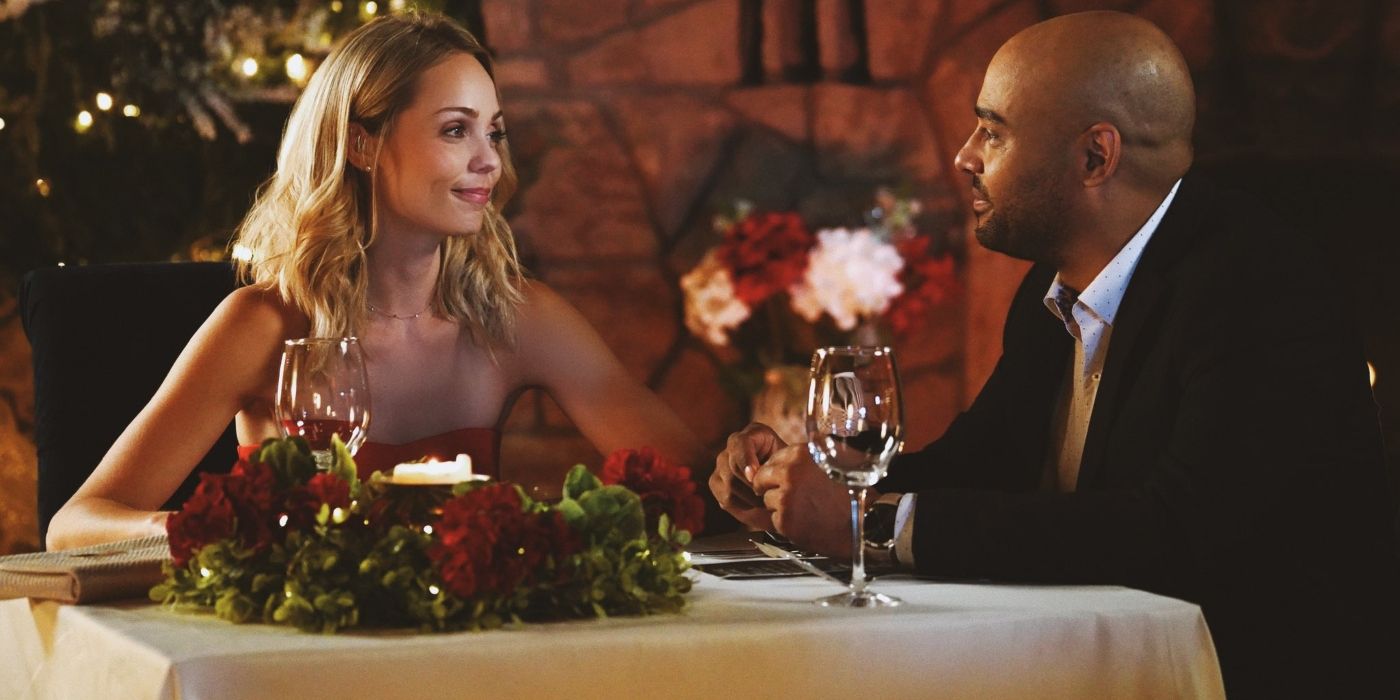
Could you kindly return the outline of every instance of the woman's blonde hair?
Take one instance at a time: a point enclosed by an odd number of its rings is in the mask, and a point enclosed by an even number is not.
[[[352,336],[367,314],[366,252],[376,237],[372,175],[379,152],[372,153],[370,173],[362,173],[346,164],[351,124],[359,124],[372,135],[388,134],[397,115],[412,101],[419,75],[454,53],[476,56],[489,75],[494,75],[487,51],[465,28],[440,15],[411,13],[378,18],[350,33],[317,70],[291,112],[279,151],[277,171],[263,187],[237,232],[233,245],[247,247],[237,262],[240,277],[253,286],[274,291],[309,317],[313,337]],[[518,184],[505,141],[499,144],[501,173],[477,235],[447,237],[440,249],[440,266],[432,309],[458,322],[490,345],[510,344],[516,309],[522,299],[522,273],[510,228],[500,212]]]

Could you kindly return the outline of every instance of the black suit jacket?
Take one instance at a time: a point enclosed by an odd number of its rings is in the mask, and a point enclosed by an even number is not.
[[[1231,696],[1366,689],[1394,680],[1395,597],[1400,596],[1400,578],[1379,427],[1360,341],[1347,298],[1327,277],[1318,256],[1278,220],[1241,196],[1221,194],[1214,184],[1188,175],[1145,250],[1119,308],[1086,440],[1076,493],[1049,493],[1039,488],[1050,445],[1052,416],[1074,341],[1041,301],[1055,273],[1041,264],[1029,271],[1014,300],[1005,325],[1003,355],[975,402],[933,445],[896,459],[881,491],[918,491],[913,547],[918,571],[931,575],[1031,582],[1119,584],[1180,597],[1203,605]]]

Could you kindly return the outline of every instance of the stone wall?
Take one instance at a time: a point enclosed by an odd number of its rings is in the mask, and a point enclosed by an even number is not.
[[[851,32],[851,2],[816,2],[802,27],[803,2],[746,3],[729,0],[579,3],[540,1],[483,3],[487,43],[494,49],[513,151],[524,181],[512,222],[532,270],[580,308],[638,377],[648,383],[713,447],[747,420],[745,400],[722,389],[725,354],[691,336],[682,323],[677,281],[718,239],[710,221],[741,198],[768,209],[797,209],[810,220],[858,216],[879,185],[897,186],[923,202],[922,228],[956,256],[963,250],[961,190],[948,164],[966,134],[975,80],[962,77],[982,58],[933,51],[930,32],[941,26],[938,43],[960,36],[947,22],[978,23],[983,11],[963,9],[951,16],[943,3],[867,2],[863,16],[870,40],[862,52]],[[935,309],[926,326],[897,344],[906,385],[910,445],[934,439],[965,401],[963,307],[960,296]],[[532,391],[513,412],[505,448],[511,466],[544,478],[565,463],[601,459],[568,428],[568,421],[547,397]],[[804,55],[800,31],[816,36],[819,48]],[[996,23],[1004,33],[1023,26],[1014,19]],[[959,76],[948,86],[939,76]]]
[[[1112,8],[1137,13],[1160,24],[1180,44],[1195,74],[1200,100],[1198,159],[1203,168],[1239,175],[1237,184],[1274,186],[1279,203],[1310,213],[1324,243],[1365,280],[1369,352],[1381,375],[1376,394],[1384,406],[1400,385],[1385,378],[1400,371],[1400,334],[1390,330],[1400,307],[1387,272],[1400,253],[1383,234],[1394,229],[1379,207],[1400,179],[1400,6],[1375,0],[1288,4],[1257,0],[819,0],[483,0],[486,41],[499,57],[497,73],[523,186],[510,212],[530,269],[576,304],[638,378],[650,384],[712,446],[747,419],[744,401],[719,388],[723,355],[688,335],[676,282],[717,239],[709,220],[739,197],[820,217],[859,207],[877,184],[902,185],[925,204],[924,228],[958,258],[962,294],[933,311],[925,328],[898,345],[905,374],[911,446],[933,439],[980,387],[996,358],[1005,306],[1024,265],[979,249],[966,233],[967,182],[949,164],[973,125],[971,110],[986,63],[1000,43],[1023,27],[1057,13]],[[33,413],[28,353],[10,294],[0,292],[0,547],[9,552],[35,547]],[[596,465],[601,461],[549,397],[533,390],[523,395],[509,416],[504,460],[517,479],[550,483],[576,460]],[[1356,198],[1359,191],[1376,194],[1345,210],[1322,193]],[[1313,179],[1263,179],[1264,174],[1313,171]],[[1341,208],[1346,224],[1326,221]]]

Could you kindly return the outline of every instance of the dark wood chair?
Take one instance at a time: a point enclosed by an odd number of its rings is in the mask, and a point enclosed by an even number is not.
[[[35,437],[38,459],[38,516],[41,543],[45,539],[49,520],[91,473],[113,442],[153,395],[193,333],[236,284],[232,267],[225,263],[140,263],[47,268],[29,272],[21,282],[20,297],[23,325],[33,350],[35,405]],[[165,506],[175,509],[189,497],[201,472],[227,472],[237,458],[233,422]]]

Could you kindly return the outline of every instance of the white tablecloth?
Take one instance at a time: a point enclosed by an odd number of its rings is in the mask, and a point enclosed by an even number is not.
[[[893,579],[877,581],[876,589],[905,599],[905,606],[882,610],[829,610],[808,601],[835,591],[831,584],[812,578],[729,581],[705,575],[698,579],[687,611],[679,615],[575,621],[481,633],[423,634],[376,632],[323,637],[265,625],[233,625],[209,616],[176,613],[138,602],[95,606],[71,606],[21,599],[0,602],[0,633],[8,650],[0,654],[0,698],[281,698],[580,697],[792,697],[857,699],[905,697],[1050,698],[1223,698],[1219,668],[1200,608],[1181,601],[1119,587],[1050,587],[955,584]]]

